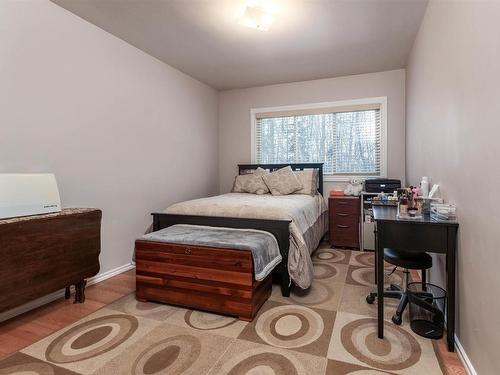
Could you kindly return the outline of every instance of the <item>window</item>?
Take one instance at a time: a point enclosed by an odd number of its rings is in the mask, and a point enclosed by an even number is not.
[[[354,176],[385,176],[384,128],[385,106],[385,98],[380,98],[376,101],[372,100],[320,104],[307,106],[252,110],[253,124],[253,150],[254,161],[264,164],[275,163],[293,163],[324,162],[324,176],[329,180],[348,179]]]

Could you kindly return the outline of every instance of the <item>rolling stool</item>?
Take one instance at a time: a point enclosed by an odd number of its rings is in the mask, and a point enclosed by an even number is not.
[[[409,270],[422,270],[422,283],[425,291],[426,277],[426,270],[432,267],[432,257],[426,253],[415,253],[399,250],[384,248],[384,260],[394,266],[404,268],[404,274],[403,287],[392,284],[384,292],[384,298],[392,298],[399,299],[399,303],[395,313],[392,318],[392,321],[397,325],[401,325],[402,321],[402,315],[408,302],[407,289],[409,281]],[[377,292],[371,292],[366,298],[367,303],[373,304],[377,296]]]

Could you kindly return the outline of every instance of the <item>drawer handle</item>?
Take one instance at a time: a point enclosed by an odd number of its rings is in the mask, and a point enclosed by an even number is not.
[[[192,251],[191,250],[190,248],[186,248],[185,250],[185,254],[188,255],[190,255]]]
[[[343,213],[337,213],[338,216],[345,217],[350,215],[351,214]]]
[[[343,205],[347,205],[348,203],[349,202],[341,201],[337,201],[338,204]]]
[[[337,227],[340,228],[345,228],[343,229],[347,228],[351,228],[350,227],[349,225],[342,225],[338,224]]]

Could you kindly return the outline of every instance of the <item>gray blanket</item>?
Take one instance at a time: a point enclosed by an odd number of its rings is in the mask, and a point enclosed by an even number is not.
[[[226,248],[251,251],[254,265],[255,280],[260,281],[270,274],[276,265],[280,263],[282,259],[277,242],[274,236],[268,232],[257,230],[201,226],[193,225],[177,224],[161,230],[144,235],[138,239],[143,240],[170,243]]]

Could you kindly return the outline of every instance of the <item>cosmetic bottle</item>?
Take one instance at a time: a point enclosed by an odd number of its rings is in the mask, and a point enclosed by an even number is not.
[[[421,187],[421,191],[422,197],[427,198],[429,194],[429,182],[428,177],[424,176],[423,178],[422,176]]]

